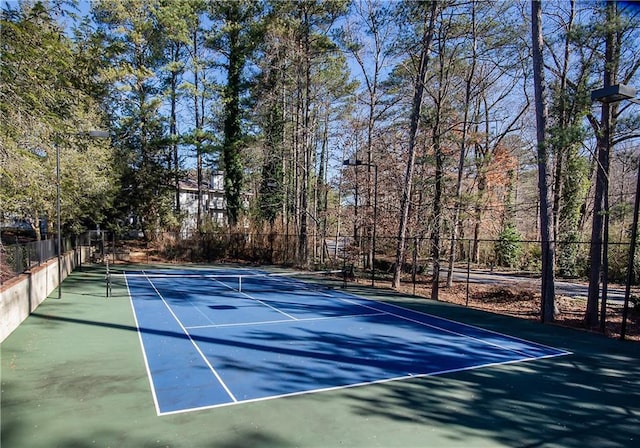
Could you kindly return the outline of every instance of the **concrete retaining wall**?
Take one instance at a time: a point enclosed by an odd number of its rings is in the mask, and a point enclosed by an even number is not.
[[[13,330],[51,294],[58,285],[58,262],[56,258],[12,279],[0,286],[0,343],[4,340]],[[90,247],[81,247],[62,256],[62,279],[66,278],[73,269],[85,262],[89,257]]]

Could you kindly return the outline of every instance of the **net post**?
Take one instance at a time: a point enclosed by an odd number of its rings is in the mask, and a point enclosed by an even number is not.
[[[109,269],[109,263],[107,258],[106,263],[106,297],[109,298],[111,294],[111,275]]]
[[[238,292],[242,292],[242,275],[239,275],[238,278]]]

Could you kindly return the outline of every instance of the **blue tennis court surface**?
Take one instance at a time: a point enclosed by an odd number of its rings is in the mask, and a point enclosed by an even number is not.
[[[439,374],[487,366],[570,354],[565,351],[350,294],[338,289],[321,288],[291,277],[269,276],[258,277],[259,271],[184,271],[185,277],[173,275],[163,276],[161,271],[128,273],[126,278],[147,366],[157,411],[160,415],[413,377]]]

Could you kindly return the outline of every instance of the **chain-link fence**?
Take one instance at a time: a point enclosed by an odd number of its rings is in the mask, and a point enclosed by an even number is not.
[[[332,268],[348,265],[368,277],[372,272],[372,260],[375,264],[374,277],[380,280],[390,279],[395,268],[397,244],[397,236],[376,236],[374,254],[372,236],[334,235],[307,235],[303,237],[293,233],[219,232],[197,233],[186,239],[177,233],[166,233],[153,244],[145,244],[146,262],[161,259],[174,262],[197,262],[236,261],[288,265],[315,265]],[[438,254],[438,265],[442,271],[447,271],[451,265],[454,269],[466,269],[468,264],[471,269],[518,273],[531,278],[539,276],[541,271],[541,243],[535,240],[463,239],[452,240],[443,238],[436,243],[430,238],[413,236],[407,238],[401,270],[403,281],[410,280],[413,276],[433,272],[434,254]],[[582,241],[574,242],[555,242],[556,262],[556,274],[559,279],[572,279],[588,277],[590,243]],[[609,281],[623,283],[626,277],[629,245],[624,243],[609,243],[607,255],[607,277]],[[111,241],[106,243],[108,250],[117,254],[120,243]],[[634,280],[640,272],[640,259],[634,265]]]
[[[110,233],[89,233],[83,236],[85,241],[66,243],[93,245],[91,261],[130,262],[152,263],[157,262],[189,263],[200,262],[241,262],[259,264],[273,264],[322,269],[346,269],[356,277],[377,282],[391,282],[396,264],[397,237],[383,235],[376,238],[373,252],[373,238],[360,235],[307,235],[303,237],[295,233],[224,232],[199,232],[186,238],[177,233],[165,233],[153,243],[120,239]],[[434,283],[434,254],[438,253],[439,284],[450,286],[454,283],[468,285],[471,281],[469,272],[509,275],[513,278],[530,279],[528,288],[534,293],[539,293],[539,286],[533,286],[541,273],[541,245],[539,241],[528,240],[472,239],[439,239],[437,248],[432,238],[413,236],[407,238],[400,275],[401,284],[412,287]],[[556,242],[556,280],[585,283],[588,276],[590,242]],[[609,284],[624,284],[626,280],[629,244],[611,243],[608,247],[605,272]],[[30,263],[40,263],[48,257],[36,252],[28,246],[14,247],[5,245],[4,256],[14,272],[27,269]],[[640,257],[636,257],[632,286],[637,287],[640,270]],[[55,249],[44,252],[55,257]]]

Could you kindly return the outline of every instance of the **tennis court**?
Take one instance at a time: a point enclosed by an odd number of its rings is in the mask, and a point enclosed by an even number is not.
[[[367,299],[346,292],[318,275],[301,278],[287,274],[250,270],[154,270],[123,273],[133,307],[157,413],[161,415],[382,382],[564,355],[568,352],[430,315]],[[348,345],[340,343],[347,338],[351,339]]]
[[[73,272],[63,284],[63,300],[57,300],[57,290],[1,345],[1,446],[34,448],[110,446],[127,447],[380,447],[466,447],[563,446],[636,447],[640,412],[640,355],[636,344],[617,341],[584,332],[520,320],[402,294],[383,288],[374,289],[350,284],[343,290],[341,279],[281,275],[250,279],[276,271],[235,266],[139,265],[126,276],[114,276],[112,294],[105,298],[105,266],[95,265]]]

